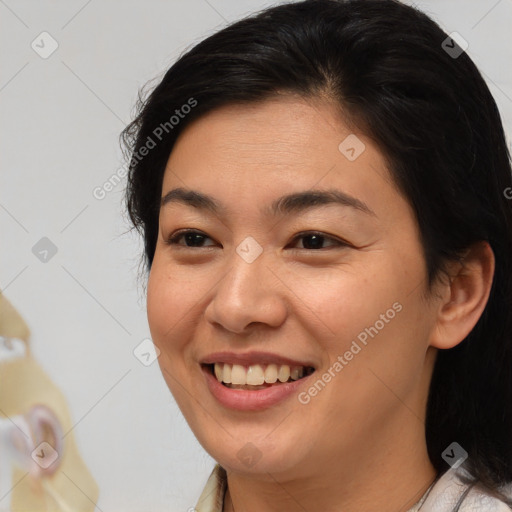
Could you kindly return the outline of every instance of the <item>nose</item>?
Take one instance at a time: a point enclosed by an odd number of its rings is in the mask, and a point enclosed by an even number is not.
[[[233,333],[242,334],[249,331],[252,325],[262,324],[272,327],[278,327],[285,321],[287,314],[286,288],[280,280],[276,271],[270,268],[263,253],[255,260],[251,262],[246,261],[234,251],[229,263],[229,270],[218,282],[215,288],[213,297],[205,311],[205,319],[213,324],[219,325]]]

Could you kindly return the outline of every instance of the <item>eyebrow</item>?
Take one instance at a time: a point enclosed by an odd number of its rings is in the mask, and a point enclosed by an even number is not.
[[[270,206],[264,209],[264,213],[273,216],[283,215],[301,212],[319,206],[331,204],[337,204],[355,209],[365,213],[376,217],[375,213],[362,201],[341,191],[335,189],[323,190],[316,189],[298,192],[282,196],[272,202]],[[174,202],[188,205],[201,210],[209,211],[216,215],[225,212],[226,208],[212,196],[196,191],[179,187],[171,190],[164,195],[161,200],[161,207]]]

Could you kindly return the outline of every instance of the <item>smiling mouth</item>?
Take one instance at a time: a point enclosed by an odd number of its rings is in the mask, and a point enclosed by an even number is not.
[[[316,370],[312,367],[308,366],[295,366],[272,364],[240,365],[234,365],[226,363],[202,364],[223,386],[233,389],[250,390],[255,391],[282,384],[299,380],[312,374]]]

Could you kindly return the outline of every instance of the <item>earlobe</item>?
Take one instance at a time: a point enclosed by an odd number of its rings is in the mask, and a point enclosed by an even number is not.
[[[494,254],[488,242],[480,241],[471,246],[461,260],[450,263],[449,268],[450,279],[441,285],[441,298],[437,312],[437,319],[435,327],[431,335],[431,341],[430,345],[440,349],[449,349],[462,342],[478,322],[487,304],[494,276],[495,262]]]

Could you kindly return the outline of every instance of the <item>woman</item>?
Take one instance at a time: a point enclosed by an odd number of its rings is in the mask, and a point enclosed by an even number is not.
[[[237,512],[297,510],[354,511],[509,510],[512,500],[505,487],[512,479],[512,226],[510,157],[497,107],[482,77],[462,47],[422,12],[393,0],[308,0],[274,7],[224,28],[181,56],[150,95],[139,104],[138,116],[122,135],[131,161],[126,196],[130,219],[144,237],[148,319],[164,379],[199,442],[217,462],[195,510]]]

